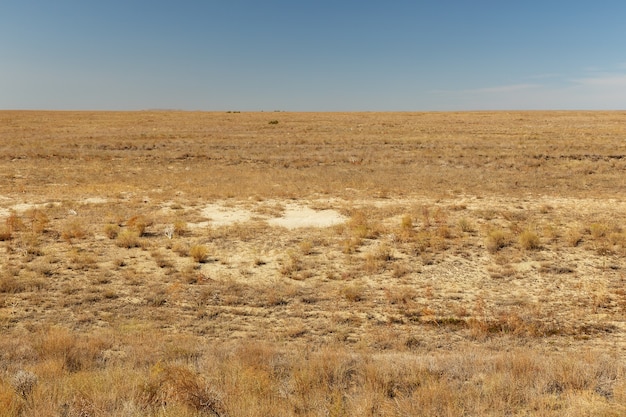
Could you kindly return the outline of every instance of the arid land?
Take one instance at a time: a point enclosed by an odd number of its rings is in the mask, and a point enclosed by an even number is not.
[[[0,416],[348,416],[626,416],[626,112],[317,113],[258,112],[47,112],[1,111],[0,124]]]

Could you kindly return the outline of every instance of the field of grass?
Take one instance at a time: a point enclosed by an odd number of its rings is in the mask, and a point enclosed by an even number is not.
[[[624,416],[626,410],[626,112],[323,113],[65,112],[1,111],[0,116],[0,416],[451,416]]]

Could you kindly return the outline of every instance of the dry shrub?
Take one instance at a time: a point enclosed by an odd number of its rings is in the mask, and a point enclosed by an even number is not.
[[[363,285],[356,283],[351,284],[347,285],[341,290],[343,297],[347,300],[352,302],[356,302],[361,301],[365,299],[365,288]]]
[[[119,233],[117,237],[117,246],[124,248],[132,248],[139,247],[141,244],[140,240],[140,236],[138,232],[134,230],[130,230],[126,229]]]
[[[579,229],[578,229],[573,228],[568,230],[565,234],[565,240],[567,244],[571,247],[575,247],[579,245],[583,238],[581,233]]]
[[[12,378],[11,382],[16,392],[24,399],[28,399],[38,383],[38,379],[37,375],[32,372],[23,370],[18,370]]]
[[[352,235],[358,238],[363,239],[372,239],[376,238],[380,235],[382,231],[382,227],[380,224],[376,224],[372,225],[369,220],[368,215],[363,211],[359,210],[354,213],[351,217],[347,223],[348,226]]]
[[[75,269],[80,269],[84,270],[86,269],[97,268],[97,258],[92,253],[84,251],[74,251],[71,256],[70,259],[73,264]]]
[[[62,365],[63,369],[69,372],[77,372],[83,370],[89,370],[98,367],[102,356],[102,352],[110,347],[112,342],[107,337],[89,336],[78,335],[65,328],[52,327],[37,340],[35,342],[35,348],[42,360],[49,359],[59,361]]]
[[[402,217],[401,222],[401,226],[400,224],[401,229],[406,230],[411,230],[413,227],[413,220],[411,216],[412,215],[406,214]]]
[[[385,289],[385,296],[390,304],[395,305],[395,304],[406,305],[413,301],[417,295],[416,290],[409,286],[398,286],[396,287],[392,287],[388,289]]]
[[[453,234],[449,226],[445,224],[440,224],[437,228],[436,235],[442,239],[449,239],[453,237]]]
[[[10,274],[6,273],[2,273],[0,276],[0,293],[4,293],[13,294],[22,292],[27,290],[27,286],[23,279],[20,279]]]
[[[23,398],[19,397],[15,386],[7,382],[0,378],[0,410],[2,410],[2,416],[11,417],[16,417],[24,415],[24,409],[26,404]]]
[[[432,249],[432,244],[433,236],[430,232],[426,230],[422,230],[415,235],[413,239],[413,242],[411,246],[411,250],[415,255],[419,255],[428,251]]]
[[[521,247],[526,250],[533,250],[540,249],[541,245],[539,237],[536,233],[528,229],[523,231],[520,235],[518,240]]]
[[[174,222],[173,227],[173,231],[175,235],[180,237],[185,236],[189,233],[189,228],[188,230],[187,222],[183,220],[178,220]]]
[[[0,241],[7,241],[11,239],[12,237],[13,230],[12,229],[9,225],[5,224],[4,225],[0,225]]]
[[[602,223],[592,223],[589,227],[589,232],[592,238],[597,239],[603,238],[608,233],[609,229],[609,228],[606,224]]]
[[[204,263],[208,261],[209,255],[209,249],[204,245],[193,245],[189,250],[189,256],[195,261],[200,263]]]
[[[375,273],[380,272],[386,268],[387,263],[393,259],[391,249],[387,244],[382,244],[372,251],[366,254],[365,259],[364,268],[366,272],[371,273]]]
[[[16,212],[12,211],[6,219],[5,222],[6,226],[8,227],[10,231],[14,232],[19,231],[23,229],[24,225],[22,221]]]
[[[608,236],[608,240],[612,245],[619,246],[623,248],[626,247],[626,233],[622,232],[611,232]]]
[[[287,277],[294,278],[294,279],[299,278],[294,274],[304,269],[304,264],[302,260],[301,256],[298,252],[292,251],[288,251],[287,258],[283,262],[280,270],[281,274]]]
[[[340,242],[342,248],[342,252],[345,254],[351,254],[356,252],[359,247],[362,243],[362,239],[361,239],[357,237],[350,237],[346,239],[345,239]]]
[[[189,246],[186,242],[181,241],[177,241],[173,244],[172,249],[172,251],[178,254],[179,256],[184,257],[189,256],[190,247]]]
[[[153,220],[148,218],[143,215],[138,215],[130,218],[127,222],[127,227],[137,232],[140,237],[144,235],[148,227],[153,225]]]
[[[302,241],[301,241],[298,246],[299,246],[300,250],[303,255],[309,255],[313,253],[313,243],[310,239],[306,239]]]
[[[30,223],[31,231],[36,234],[44,232],[49,223],[49,219],[45,212],[39,209],[35,209],[31,209],[24,215],[29,219]]]
[[[161,268],[170,268],[174,266],[174,265],[162,252],[158,251],[153,251],[151,254],[157,265]]]
[[[501,249],[509,245],[509,236],[503,231],[499,229],[493,229],[488,232],[486,240],[486,246],[487,250],[491,253],[496,253]]]
[[[466,218],[461,218],[457,223],[460,230],[465,233],[472,233],[476,230],[471,222],[471,221]]]
[[[114,239],[117,238],[118,234],[119,234],[120,228],[118,224],[110,223],[104,226],[104,232],[106,236],[110,239]]]
[[[61,234],[62,238],[69,243],[71,243],[73,239],[82,239],[87,236],[87,232],[84,225],[80,220],[75,219],[66,223],[63,227]]]
[[[162,366],[158,364],[153,367],[148,379],[140,388],[140,399],[148,408],[162,409],[173,404],[179,404],[204,415],[215,416],[226,416],[222,400],[222,395],[197,374],[185,367],[179,366]]]

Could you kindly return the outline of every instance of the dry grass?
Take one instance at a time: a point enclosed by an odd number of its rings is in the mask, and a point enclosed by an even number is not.
[[[617,112],[408,113],[366,114],[0,112],[0,338],[0,416],[194,416],[313,415],[360,416],[448,415],[620,416],[626,414],[626,294],[624,287],[626,232],[624,114]],[[330,227],[273,227],[270,220],[286,215],[294,205],[341,213],[347,221]]]

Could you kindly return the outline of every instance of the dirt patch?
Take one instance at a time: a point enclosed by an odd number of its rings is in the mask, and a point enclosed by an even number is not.
[[[242,223],[248,221],[252,218],[252,213],[248,210],[235,207],[226,207],[220,204],[209,204],[202,209],[201,214],[210,219],[210,224],[213,226],[224,226],[236,223]]]
[[[287,207],[284,213],[281,217],[271,219],[267,222],[271,225],[284,227],[290,229],[314,227],[321,228],[330,227],[345,222],[347,219],[335,210],[328,209],[317,211],[305,206],[293,205]]]

